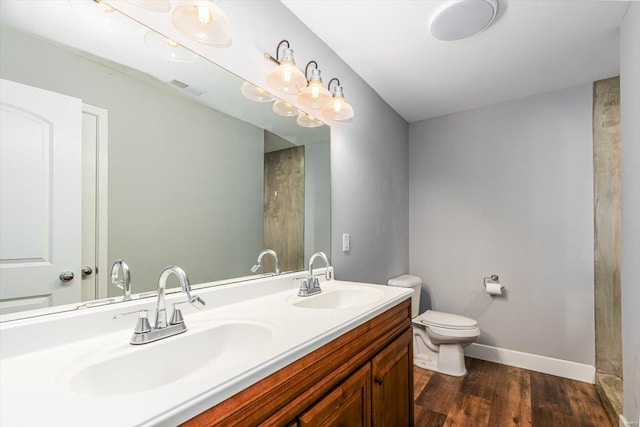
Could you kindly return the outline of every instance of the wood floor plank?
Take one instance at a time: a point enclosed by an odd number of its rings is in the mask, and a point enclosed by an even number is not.
[[[523,369],[507,366],[503,366],[501,370],[505,373],[495,379],[504,385],[498,388],[492,403],[491,413],[489,423],[490,426],[518,427],[523,426],[528,427],[532,426],[531,399],[530,378],[529,371]]]
[[[443,426],[450,427],[485,427],[489,425],[489,420],[491,408],[491,402],[485,399],[478,397],[458,392],[457,395],[456,403],[448,415]]]
[[[576,381],[569,383],[570,389],[569,393],[570,397],[570,403],[573,416],[590,420],[594,426],[603,427],[612,427],[610,419],[606,410],[601,402],[594,385]]]
[[[442,427],[447,417],[445,414],[443,414],[428,410],[418,405],[414,405],[414,427]]]
[[[416,404],[426,409],[443,414],[448,414],[452,407],[455,405],[458,392],[464,377],[454,377],[434,372],[426,387],[422,391],[415,400]]]
[[[572,415],[570,400],[567,394],[566,379],[564,378],[548,375],[533,371],[530,373],[531,383],[532,409],[544,409],[556,413],[564,414],[570,416]]]
[[[414,367],[415,380],[415,425],[427,427],[457,426],[472,427],[503,427],[612,427],[604,407],[598,397],[594,385],[509,366],[467,358],[466,363],[468,374],[464,377],[453,377]]]
[[[538,427],[597,427],[585,420],[566,414],[553,411],[547,408],[539,407],[533,408],[532,415],[532,425]]]
[[[429,370],[423,369],[414,366],[414,402],[422,391],[427,385],[431,378],[434,374],[434,372]]]
[[[477,359],[469,359],[472,361],[468,365],[467,369],[468,373],[463,379],[460,390],[463,393],[489,400],[493,400],[494,396],[498,391],[498,389],[504,387],[506,382],[504,377],[507,370],[501,369],[501,365]]]

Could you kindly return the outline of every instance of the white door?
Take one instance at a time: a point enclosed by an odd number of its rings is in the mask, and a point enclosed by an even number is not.
[[[4,313],[76,302],[81,300],[81,122],[82,102],[78,99],[48,91],[0,79],[0,312]]]

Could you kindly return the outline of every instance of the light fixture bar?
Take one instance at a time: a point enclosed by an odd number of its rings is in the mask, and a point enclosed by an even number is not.
[[[267,52],[264,53],[264,55],[265,59],[269,60],[279,65],[281,64],[279,57],[280,49],[283,44],[286,44],[286,47],[290,49],[290,45],[288,41],[289,40],[284,39],[277,45],[276,52],[276,59]]]

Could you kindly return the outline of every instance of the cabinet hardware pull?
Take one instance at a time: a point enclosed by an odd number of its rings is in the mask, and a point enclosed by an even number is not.
[[[374,382],[379,385],[382,385],[383,384],[383,380],[377,377],[374,377]]]

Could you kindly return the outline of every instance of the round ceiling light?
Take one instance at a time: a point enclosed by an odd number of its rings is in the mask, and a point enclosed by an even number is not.
[[[439,40],[448,41],[460,40],[478,33],[488,27],[494,20],[498,9],[497,0],[452,0],[446,2],[434,12],[430,22],[430,29],[433,36]]]

